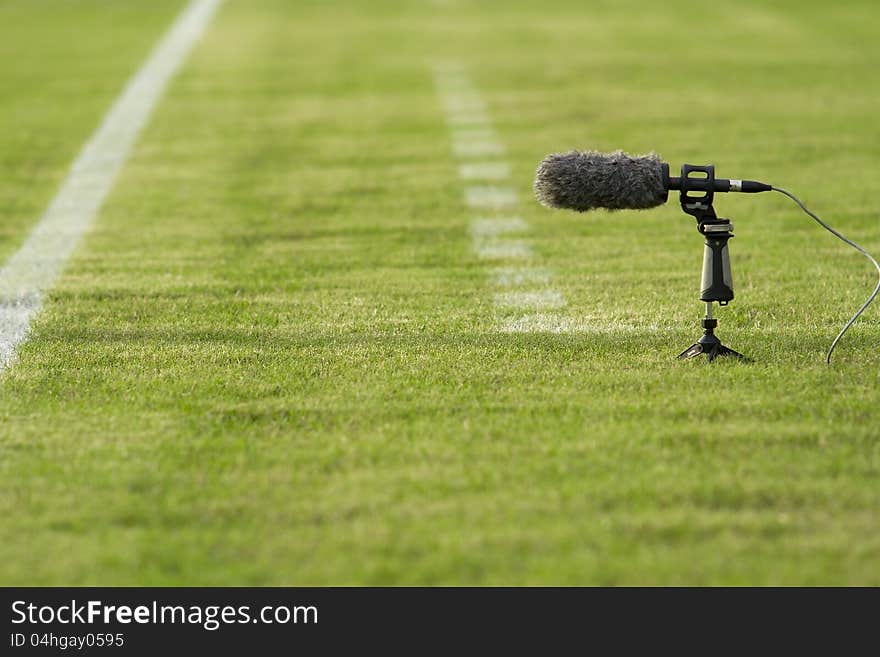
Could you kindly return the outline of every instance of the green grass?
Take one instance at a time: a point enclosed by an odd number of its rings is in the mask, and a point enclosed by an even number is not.
[[[719,175],[766,180],[794,191],[823,217],[870,250],[880,251],[876,24],[880,14],[874,2],[746,2],[730,7],[679,2],[479,2],[229,0],[164,98],[96,223],[52,291],[0,392],[0,584],[880,584],[880,325],[876,307],[845,337],[830,368],[822,360],[829,340],[872,288],[871,268],[781,197],[718,197],[717,208],[737,225],[731,251],[738,298],[720,314],[719,335],[754,363],[679,363],[672,357],[698,336],[701,238],[674,202],[652,212],[582,216],[544,210],[531,200],[531,175],[544,153],[574,148],[657,150],[670,162],[716,162]],[[0,0],[1,52],[0,65],[0,120],[17,128],[0,136],[0,256],[12,253],[55,190],[70,160],[181,4]],[[430,68],[437,61],[461,61],[485,98],[513,171],[530,242],[568,301],[565,313],[597,331],[516,335],[497,333],[488,267],[473,254],[462,184]]]

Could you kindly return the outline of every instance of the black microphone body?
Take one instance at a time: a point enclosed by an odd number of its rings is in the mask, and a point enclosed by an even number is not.
[[[767,184],[756,181],[749,180],[714,178],[711,191],[724,193],[728,192],[755,193],[771,191],[772,187]],[[667,189],[677,191],[681,190],[682,177],[671,177],[668,175],[669,169],[669,164],[663,163],[666,173]],[[701,183],[700,179],[696,178],[688,178],[689,189],[697,191],[710,191],[707,185]]]

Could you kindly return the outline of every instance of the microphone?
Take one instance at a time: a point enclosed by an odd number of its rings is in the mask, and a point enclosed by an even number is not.
[[[686,192],[733,192],[756,193],[772,190],[771,185],[749,180],[692,177],[687,174],[691,170],[703,170],[685,165],[682,177],[670,177],[669,166],[654,153],[638,156],[631,156],[619,150],[609,154],[592,151],[573,151],[561,154],[553,154],[546,156],[537,169],[534,187],[536,199],[543,205],[550,208],[574,210],[580,212],[601,208],[609,210],[634,209],[647,209],[666,203],[669,190],[682,190],[682,179]]]

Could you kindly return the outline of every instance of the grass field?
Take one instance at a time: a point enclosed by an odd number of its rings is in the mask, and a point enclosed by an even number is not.
[[[579,215],[542,209],[531,197],[533,171],[545,153],[576,148],[659,152],[668,162],[716,163],[719,176],[758,179],[792,190],[827,221],[870,250],[880,252],[880,128],[877,123],[880,7],[873,1],[711,3],[623,1],[227,0],[154,113],[104,207],[52,290],[0,388],[0,583],[98,585],[411,584],[880,584],[880,309],[872,308],[841,343],[830,368],[823,363],[826,346],[875,284],[871,266],[778,195],[718,197],[716,205],[737,227],[731,250],[737,298],[719,313],[719,336],[754,362],[678,362],[673,357],[699,336],[701,237],[674,201],[651,212]],[[21,245],[115,97],[184,5],[182,1],[0,0],[0,246],[3,260]],[[483,102],[502,153],[481,159],[509,164],[521,239],[531,254],[513,263],[476,252],[467,188],[446,103],[462,84]],[[500,267],[539,269],[548,277],[515,291],[558,294],[551,331],[515,320],[531,310],[498,301]]]

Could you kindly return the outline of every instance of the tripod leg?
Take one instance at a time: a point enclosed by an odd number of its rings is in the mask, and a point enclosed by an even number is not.
[[[719,345],[718,356],[727,356],[734,357],[740,360],[748,360],[746,356],[734,350],[722,345]]]
[[[708,353],[708,358],[709,362],[714,361],[718,356],[723,354],[724,352],[721,351],[721,349],[726,349],[719,344],[721,343],[714,343]]]
[[[698,356],[703,353],[703,346],[698,342],[690,347],[679,354],[678,359],[683,360],[691,358]]]

